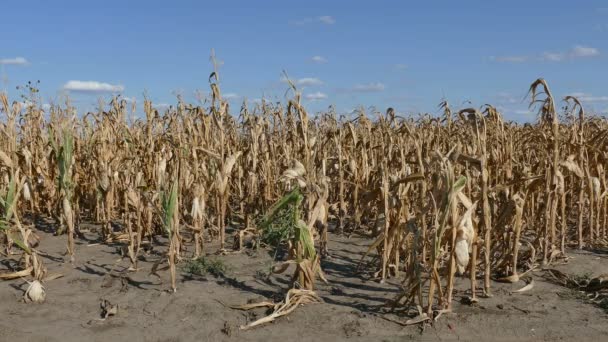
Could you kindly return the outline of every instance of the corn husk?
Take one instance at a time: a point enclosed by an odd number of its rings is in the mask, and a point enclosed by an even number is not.
[[[40,303],[45,301],[46,297],[46,293],[44,288],[40,281],[36,280],[30,282],[28,288],[25,293],[24,296],[25,301],[28,302]]]

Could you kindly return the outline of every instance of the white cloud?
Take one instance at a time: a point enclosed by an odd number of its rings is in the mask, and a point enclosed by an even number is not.
[[[505,114],[506,119],[507,118],[518,122],[530,122],[535,120],[538,114],[528,109],[514,109],[516,110],[509,109],[505,109],[500,111]]]
[[[518,122],[530,122],[534,121],[537,116],[537,114],[530,110],[525,108],[520,108],[496,106],[497,110],[502,113],[507,120],[512,120]]]
[[[34,103],[28,100],[24,100],[26,101],[21,101],[19,102],[23,108],[27,108],[35,105],[34,104]]]
[[[335,19],[331,16],[320,16],[316,19],[320,22],[324,24],[331,25],[335,23]]]
[[[596,48],[577,45],[570,51],[570,56],[574,58],[583,57],[592,57],[599,56],[600,54],[599,50]]]
[[[107,83],[100,82],[94,81],[89,81],[69,80],[63,87],[64,90],[75,92],[90,93],[104,93],[121,92],[124,90],[124,86],[120,85],[114,85]]]
[[[325,84],[321,80],[317,78],[307,77],[305,78],[301,78],[294,81],[292,80],[296,86],[306,87],[309,86],[319,86]],[[282,82],[286,82],[287,84],[287,80],[284,76],[281,79]]]
[[[542,54],[541,60],[553,62],[560,62],[569,59],[588,58],[592,57],[596,57],[600,55],[599,49],[592,47],[577,45],[572,48],[566,52],[546,52]]]
[[[589,94],[582,92],[573,92],[569,94],[569,96],[578,97],[576,98],[590,96]]]
[[[240,96],[238,94],[234,93],[225,93],[227,94],[223,94],[222,96],[224,99],[231,100],[238,99]]]
[[[319,92],[314,93],[306,94],[305,97],[308,100],[312,101],[316,101],[320,100],[327,99],[327,95],[323,93]]]
[[[398,63],[399,64],[395,64],[394,67],[397,70],[403,70],[407,69],[407,65],[406,64]]]
[[[371,82],[373,83],[363,84],[358,84],[353,87],[352,90],[356,92],[379,92],[385,90],[385,85],[379,82]]]
[[[525,56],[492,56],[491,55],[490,60],[498,62],[513,63],[522,63],[527,61],[529,57]]]
[[[162,110],[165,109],[169,108],[171,105],[166,103],[162,103],[154,104],[154,102],[152,106],[154,107],[154,108]]]
[[[29,64],[29,63],[25,58],[21,57],[17,57],[13,58],[8,58],[0,59],[0,65],[17,65],[24,66]]]
[[[590,97],[585,97],[581,98],[582,101],[593,102],[608,102],[608,96],[592,96]]]
[[[504,104],[512,104],[521,103],[522,101],[523,100],[519,100],[509,92],[498,92],[496,96],[499,103]]]
[[[541,60],[553,62],[559,62],[564,60],[566,56],[562,53],[548,52],[544,52],[541,58]]]
[[[597,102],[608,102],[608,96],[594,96],[594,95],[582,92],[574,92],[569,94],[571,96],[576,97],[576,98],[584,103],[586,102],[590,103]]]
[[[540,56],[534,57],[522,55],[502,56],[491,56],[490,60],[498,62],[515,63],[523,63],[531,60],[535,60],[547,62],[561,62],[563,61],[584,58],[596,57],[600,55],[599,49],[593,47],[577,45],[566,51],[557,52],[553,51],[545,51]]]
[[[296,85],[304,87],[305,86],[316,86],[323,85],[323,83],[320,79],[316,78],[301,78],[296,81]]]
[[[311,58],[312,62],[320,64],[327,63],[328,61],[327,59],[321,56],[317,55],[318,56],[314,56]]]
[[[122,96],[121,98],[127,102],[130,103],[136,102],[136,98],[134,97],[130,97]]]
[[[514,113],[520,115],[535,115],[534,113],[529,110],[525,110],[526,109],[522,110],[515,110]]]

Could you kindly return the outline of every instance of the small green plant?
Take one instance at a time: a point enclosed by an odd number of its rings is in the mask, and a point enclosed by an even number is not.
[[[216,277],[220,277],[224,276],[229,272],[229,268],[222,260],[215,258],[207,258],[202,256],[196,259],[188,261],[183,267],[183,271],[188,274],[192,275],[203,276],[210,274]]]
[[[168,236],[170,242],[169,249],[167,252],[167,256],[169,264],[171,277],[172,289],[175,293],[176,289],[176,262],[179,258],[179,254],[181,242],[179,232],[178,198],[179,191],[178,184],[178,180],[175,180],[169,192],[161,189],[161,216],[164,229]]]
[[[300,219],[300,206],[304,198],[299,187],[296,188],[284,196],[272,206],[268,213],[264,217],[260,226],[262,229],[262,235],[277,237],[281,237],[285,236],[292,239],[292,249],[300,243],[302,248],[297,256],[298,263],[302,259],[312,259],[316,257],[316,253],[310,232],[306,226]]]
[[[272,247],[274,250],[278,249],[281,244],[294,237],[295,225],[293,224],[294,210],[294,206],[287,206],[278,212],[275,217],[270,223],[269,221],[261,232],[261,241],[265,244]]]
[[[178,191],[177,186],[177,182],[174,182],[171,189],[168,193],[164,191],[161,192],[162,214],[163,226],[166,232],[170,237],[173,232],[172,225],[177,204],[177,197]]]
[[[57,180],[58,190],[71,200],[71,193],[73,189],[73,185],[71,177],[71,170],[74,148],[74,137],[72,132],[67,127],[63,129],[60,135],[51,127],[49,129],[49,142],[52,148],[56,158],[59,172]]]
[[[0,217],[0,231],[3,231],[6,235],[10,237],[14,244],[30,255],[31,251],[26,244],[16,237],[12,236],[11,231],[9,224],[13,216],[13,212],[17,205],[18,195],[16,180],[14,175],[12,175],[8,185],[8,188],[5,194],[0,195],[0,207],[2,214]]]

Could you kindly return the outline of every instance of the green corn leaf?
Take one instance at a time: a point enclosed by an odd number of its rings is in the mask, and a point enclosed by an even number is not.
[[[11,239],[15,245],[16,245],[23,250],[28,254],[31,254],[31,251],[21,240],[11,237]]]
[[[17,199],[16,188],[16,183],[13,175],[9,182],[6,198],[3,201],[3,205],[5,212],[4,219],[7,223],[12,218],[13,208]]]
[[[15,238],[10,234],[8,222],[0,219],[0,230],[4,231],[10,238],[13,242],[13,243],[26,252],[26,253],[31,254],[31,250],[19,239]]]
[[[454,194],[454,195],[461,191],[466,185],[467,180],[466,176],[460,176],[456,182],[454,184],[452,188],[452,194]]]
[[[172,230],[172,226],[171,225],[176,208],[177,200],[177,180],[173,184],[169,194],[163,191],[162,194],[163,223],[165,229],[168,234],[171,234]]]

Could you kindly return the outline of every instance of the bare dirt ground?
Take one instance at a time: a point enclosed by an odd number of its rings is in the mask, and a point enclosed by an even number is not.
[[[41,231],[40,250],[48,254],[43,260],[50,273],[62,273],[64,277],[46,282],[47,300],[42,304],[25,304],[21,299],[28,283],[21,279],[3,282],[0,287],[0,341],[130,341],[339,341],[343,340],[380,341],[426,340],[497,341],[608,341],[608,313],[592,304],[575,291],[551,283],[534,273],[534,289],[523,293],[512,293],[526,284],[493,283],[493,297],[484,299],[474,306],[460,304],[460,298],[470,295],[468,278],[457,278],[453,313],[443,315],[431,325],[403,326],[390,320],[406,321],[408,317],[399,312],[387,313],[386,302],[400,292],[396,279],[383,284],[369,278],[369,272],[357,273],[356,266],[371,240],[363,238],[331,236],[330,251],[333,257],[321,263],[330,284],[319,283],[318,292],[326,303],[303,306],[270,324],[243,331],[238,327],[265,315],[267,310],[240,311],[226,307],[264,300],[280,300],[288,285],[289,269],[285,276],[272,276],[268,282],[262,273],[267,272],[272,259],[267,250],[218,256],[230,269],[224,277],[193,277],[180,270],[177,293],[169,293],[169,274],[167,270],[159,272],[160,278],[149,274],[151,267],[167,248],[162,243],[143,255],[138,272],[128,272],[129,260],[120,258],[120,245],[95,244],[96,234],[87,234],[77,242],[76,261],[72,265],[62,254],[65,249],[65,236],[57,237]],[[573,275],[608,273],[608,255],[571,251],[568,263],[551,267]],[[104,321],[100,320],[100,300],[107,300],[118,306],[118,313]],[[0,267],[0,272],[7,271],[11,263],[6,260]],[[215,251],[217,246],[208,246],[207,251]]]

